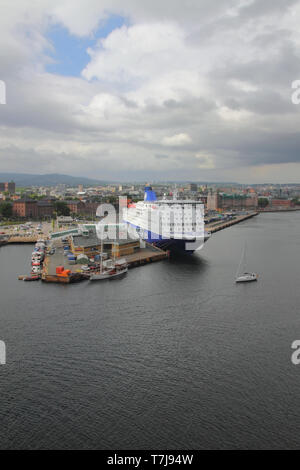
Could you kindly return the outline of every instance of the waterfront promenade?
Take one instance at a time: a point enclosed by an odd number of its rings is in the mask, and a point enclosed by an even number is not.
[[[257,211],[252,211],[245,214],[239,215],[229,220],[224,221],[217,221],[210,224],[205,224],[205,229],[209,232],[213,233],[224,229],[234,225],[258,215],[260,213]]]

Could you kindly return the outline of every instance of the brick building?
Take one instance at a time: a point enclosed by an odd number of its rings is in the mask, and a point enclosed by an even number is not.
[[[270,202],[270,207],[276,209],[280,210],[281,209],[287,209],[292,207],[293,205],[291,200],[289,199],[271,199]]]
[[[42,218],[43,217],[51,217],[53,216],[54,208],[53,202],[51,200],[47,200],[43,201],[43,200],[37,202],[37,209],[38,217]]]
[[[97,209],[100,204],[99,202],[92,202],[86,201],[84,204],[84,214],[90,216],[95,216],[96,214]]]
[[[37,201],[30,199],[18,199],[13,202],[13,215],[17,217],[28,218],[37,218],[52,217],[55,211],[54,204],[55,200],[49,198]],[[84,202],[76,200],[69,201],[65,201],[65,202],[69,208],[71,214],[90,216],[95,216],[97,207],[98,207],[99,203],[93,202]]]
[[[13,215],[17,217],[26,218],[37,218],[50,217],[53,215],[54,209],[53,202],[50,200],[43,200],[39,201],[28,199],[20,199],[13,202]]]
[[[82,201],[78,200],[66,200],[65,202],[70,210],[70,213],[73,214],[79,215],[79,214],[83,213],[84,209],[84,204]]]
[[[11,181],[12,182],[0,182],[0,192],[9,192],[10,194],[14,194],[15,192],[15,183]]]
[[[98,202],[90,202],[88,201],[84,202],[80,200],[67,200],[65,202],[69,208],[71,214],[90,216],[94,216],[96,215],[96,211],[99,204]]]
[[[258,206],[258,198],[256,193],[244,194],[231,194],[215,192],[215,193],[209,191],[207,199],[207,209],[210,210],[244,210],[242,209],[256,210]]]
[[[24,217],[37,218],[38,214],[37,201],[32,200],[20,199],[13,202],[13,215],[19,217]]]
[[[217,211],[219,208],[219,201],[218,194],[219,193],[210,191],[207,196],[207,210],[212,211]]]

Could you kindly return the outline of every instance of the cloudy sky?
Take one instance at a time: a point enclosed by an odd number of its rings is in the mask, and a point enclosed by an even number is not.
[[[300,2],[296,0],[16,0],[0,0],[0,78],[6,85],[6,104],[0,104],[0,172],[11,171],[34,173],[62,173],[114,180],[172,180],[262,182],[300,182],[300,105],[292,103],[292,82],[300,78]]]

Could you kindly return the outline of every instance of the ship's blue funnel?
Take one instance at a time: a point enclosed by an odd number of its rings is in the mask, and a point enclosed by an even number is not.
[[[145,189],[144,197],[144,201],[152,202],[157,200],[156,193],[153,191],[151,186],[146,186]]]

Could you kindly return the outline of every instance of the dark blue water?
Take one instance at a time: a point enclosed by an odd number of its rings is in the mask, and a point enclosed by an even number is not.
[[[32,246],[7,246],[0,248],[0,338],[7,343],[7,364],[0,367],[0,448],[124,449],[291,448],[299,448],[300,422],[300,368],[291,364],[291,342],[300,338],[300,212],[293,214],[265,214],[214,235],[199,254],[186,258],[178,258],[130,270],[126,279],[92,284],[85,283],[66,286],[17,281],[17,275],[27,273]],[[233,280],[246,239],[249,267],[260,274],[259,283],[235,285]]]

